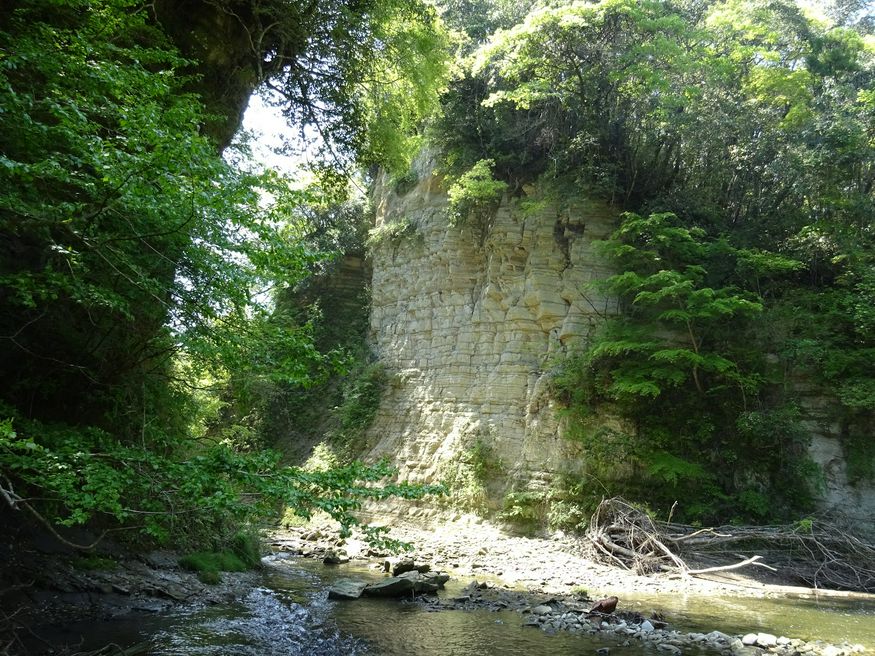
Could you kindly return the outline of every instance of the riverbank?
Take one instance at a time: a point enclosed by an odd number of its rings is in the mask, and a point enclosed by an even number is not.
[[[817,615],[799,597],[787,602],[788,596],[810,591],[799,587],[767,583],[737,571],[712,575],[709,579],[660,574],[641,576],[588,560],[582,538],[560,534],[547,537],[526,537],[509,534],[497,526],[473,518],[469,521],[423,525],[395,522],[391,536],[412,543],[414,550],[402,556],[446,572],[458,583],[469,582],[463,591],[436,599],[425,598],[420,602],[430,610],[510,609],[525,614],[525,624],[545,630],[596,633],[622,644],[639,641],[668,654],[700,650],[737,656],[765,653],[847,655],[868,651],[853,630],[828,632],[834,645],[816,635]],[[330,555],[328,562],[350,561],[381,571],[399,560],[356,540],[339,540],[329,525],[314,524],[273,533],[271,548],[317,559]],[[783,632],[769,626],[769,617],[740,617],[737,609],[759,603],[786,603],[786,612],[799,615],[804,625],[804,640],[790,630]],[[660,608],[676,606],[678,599],[700,609],[703,603],[714,609],[709,622],[697,617],[697,630],[687,630],[665,624]],[[594,600],[614,595],[621,599],[617,612],[612,617],[594,619],[586,615]],[[875,595],[859,595],[873,604]],[[794,623],[778,622],[793,629]]]
[[[41,637],[52,638],[53,629],[78,623],[83,638],[94,632],[99,641],[101,627],[118,622],[163,624],[165,617],[188,613],[188,608],[233,608],[257,602],[265,628],[275,621],[269,614],[282,611],[270,590],[306,563],[314,575],[307,603],[330,613],[356,603],[363,630],[375,612],[389,616],[404,609],[372,600],[330,601],[327,588],[340,577],[360,578],[372,583],[385,580],[385,571],[406,557],[450,576],[445,592],[401,600],[426,612],[451,611],[446,620],[466,613],[474,625],[484,613],[513,613],[527,630],[541,629],[544,633],[593,639],[595,645],[619,656],[643,648],[657,654],[695,653],[754,656],[758,654],[844,656],[874,651],[875,631],[852,627],[819,635],[814,628],[844,617],[845,613],[825,615],[822,608],[806,608],[801,600],[786,601],[786,588],[767,585],[734,572],[717,581],[661,574],[642,576],[589,561],[581,539],[572,536],[530,537],[509,534],[499,527],[473,518],[467,521],[426,525],[395,521],[390,537],[413,543],[414,551],[396,556],[357,539],[339,539],[335,526],[319,522],[266,534],[265,570],[222,574],[219,584],[208,584],[180,566],[179,554],[163,550],[134,555],[104,544],[102,557],[93,557],[37,550],[37,543],[8,554],[5,583],[27,584],[15,590],[4,589],[4,607],[25,635],[33,627]],[[769,618],[749,613],[753,603],[768,603],[775,598],[786,604],[785,610],[800,619],[794,624],[773,624]],[[617,610],[609,616],[591,616],[592,601],[613,595],[620,598]],[[856,616],[864,623],[875,617],[874,598],[865,614]],[[67,644],[76,644],[76,637],[56,636]],[[675,614],[680,603],[691,612]]]
[[[684,594],[718,596],[757,597],[812,593],[810,589],[792,585],[792,580],[774,572],[764,576],[752,568],[698,577],[664,573],[655,573],[644,576],[596,562],[587,557],[588,547],[584,538],[559,532],[548,537],[514,536],[497,525],[472,517],[463,521],[423,524],[399,521],[392,524],[391,537],[413,545],[412,555],[418,560],[431,563],[455,576],[493,578],[513,588],[548,594],[565,594],[577,589],[584,589],[601,596],[637,594]],[[339,544],[335,538],[336,530],[330,523],[312,522],[306,526],[272,532],[271,545],[282,548],[300,548],[304,554],[329,548],[342,547],[352,559],[368,554],[376,556],[383,552],[368,549],[361,541],[353,540]],[[874,601],[875,595],[861,595]]]

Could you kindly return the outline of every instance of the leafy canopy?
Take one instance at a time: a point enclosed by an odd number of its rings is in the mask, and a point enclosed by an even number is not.
[[[304,239],[315,232],[310,206],[322,204],[317,190],[298,191],[278,174],[237,167],[220,158],[218,150],[253,87],[268,78],[283,88],[288,116],[324,132],[325,144],[342,159],[398,164],[418,121],[432,104],[446,63],[438,48],[444,38],[432,10],[415,1],[307,4],[327,22],[295,21],[307,7],[293,3],[204,3],[188,17],[174,14],[180,5],[161,1],[148,5],[132,0],[21,0],[0,8],[0,247],[0,368],[0,400],[6,421],[0,443],[0,486],[37,492],[44,516],[70,525],[101,517],[142,528],[155,538],[226,533],[224,524],[260,516],[280,502],[296,503],[301,512],[322,506],[348,523],[357,497],[383,494],[368,485],[389,471],[384,467],[350,469],[318,476],[281,468],[276,454],[258,450],[243,426],[256,388],[271,383],[306,385],[337,357],[316,350],[311,318],[273,311],[272,296],[300,282],[325,256],[323,242]],[[226,421],[241,423],[224,432],[213,426],[221,414]],[[240,36],[260,38],[250,42],[240,60]],[[223,29],[204,32],[211,20]]]

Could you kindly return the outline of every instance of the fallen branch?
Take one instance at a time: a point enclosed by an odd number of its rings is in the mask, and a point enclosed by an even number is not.
[[[750,565],[755,564],[766,568],[772,571],[777,571],[776,569],[758,561],[762,559],[762,556],[756,555],[740,562],[730,565],[712,567],[695,570],[689,570],[688,574],[693,575],[734,570]]]
[[[587,533],[594,550],[594,556],[614,565],[641,572],[666,571],[677,572],[684,576],[737,570],[750,565],[778,571],[773,565],[779,565],[783,573],[816,589],[827,588],[875,592],[875,546],[849,533],[836,524],[819,519],[811,519],[802,531],[799,526],[742,526],[701,528],[668,522],[659,522],[622,499],[603,500],[593,515]],[[690,567],[688,560],[725,558],[728,545],[741,561],[702,568]],[[771,565],[761,561],[770,560]]]

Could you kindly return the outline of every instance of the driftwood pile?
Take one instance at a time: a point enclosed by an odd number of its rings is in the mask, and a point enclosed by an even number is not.
[[[756,565],[780,573],[784,579],[793,578],[813,588],[875,592],[875,545],[864,541],[825,519],[810,519],[797,526],[724,526],[713,528],[698,528],[677,523],[658,521],[619,497],[602,501],[592,518],[586,535],[592,546],[593,555],[603,562],[642,574],[658,571],[676,572],[682,576],[710,574]],[[693,568],[688,562],[716,562],[727,563],[708,567]]]

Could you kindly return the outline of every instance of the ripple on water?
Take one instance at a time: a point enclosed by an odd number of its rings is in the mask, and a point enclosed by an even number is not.
[[[258,587],[250,592],[241,604],[230,606],[201,607],[176,615],[170,624],[153,635],[151,654],[171,656],[225,656],[232,654],[243,656],[335,656],[341,654],[353,656],[365,653],[362,641],[350,636],[341,634],[336,628],[301,605],[277,598],[273,590]]]

